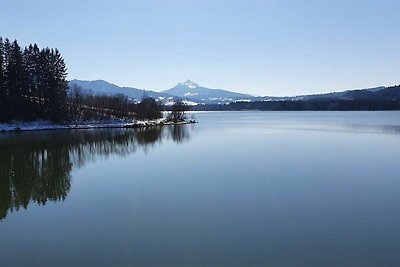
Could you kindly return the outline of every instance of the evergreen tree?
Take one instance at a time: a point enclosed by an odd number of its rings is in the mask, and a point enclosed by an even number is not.
[[[51,115],[50,119],[56,121],[65,120],[66,116],[67,102],[68,82],[66,78],[67,76],[67,69],[64,60],[61,55],[57,49],[51,51],[51,64],[50,70],[52,71],[51,80],[52,84],[51,88],[52,92],[52,99],[50,107]]]
[[[5,69],[6,77],[6,89],[8,90],[8,94],[9,104],[11,116],[13,119],[22,120],[24,119],[24,114],[26,101],[25,100],[26,96],[24,88],[24,72],[22,62],[22,54],[21,49],[16,40],[10,46],[8,51],[5,52],[8,54],[8,61]]]
[[[4,49],[3,40],[0,36],[0,121],[5,121],[8,116],[6,115],[7,111],[6,102],[6,94],[4,84]]]
[[[41,116],[39,109],[40,105],[39,92],[38,82],[39,78],[37,69],[39,53],[39,49],[36,44],[34,45],[29,45],[29,47],[26,47],[23,53],[23,58],[25,74],[25,85],[27,94],[29,97],[28,105],[29,113],[26,119],[33,119]]]
[[[1,70],[0,93],[0,121],[7,122],[11,120],[11,116],[9,100],[8,80],[7,71],[6,71],[9,60],[10,46],[11,46],[9,41],[7,38],[3,41],[5,42],[1,41],[0,49],[1,51],[0,55],[1,61]]]
[[[7,39],[4,40],[0,39],[0,121],[21,120],[47,119],[55,121],[61,121],[67,119],[68,110],[67,99],[68,83],[66,79],[67,73],[65,62],[58,50],[47,48],[40,50],[36,44],[27,46],[22,50],[17,41],[11,42]]]

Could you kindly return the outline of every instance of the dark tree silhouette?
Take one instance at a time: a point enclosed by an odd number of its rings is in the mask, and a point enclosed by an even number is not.
[[[3,41],[0,37],[0,122],[7,122],[13,120],[28,121],[36,119],[42,119],[56,121],[62,121],[67,119],[67,96],[68,84],[66,79],[67,71],[65,63],[61,55],[57,49],[53,49],[47,48],[40,50],[36,44],[21,49],[21,48],[16,40],[11,43],[7,38]]]
[[[194,110],[201,111],[205,110],[222,111],[258,110],[267,111],[341,111],[364,110],[400,110],[400,99],[387,100],[355,99],[353,100],[324,100],[302,101],[298,100],[294,101],[286,100],[288,101],[268,101],[246,102],[238,102],[221,105],[216,104],[206,105],[198,105],[192,108]],[[393,87],[393,90],[397,90],[400,94],[400,87]]]
[[[137,113],[139,118],[154,119],[160,118],[162,116],[161,111],[161,106],[155,100],[155,99],[148,97],[149,98],[144,98],[137,106]]]
[[[183,121],[186,119],[186,111],[188,110],[188,106],[184,104],[181,100],[178,100],[172,105],[170,114],[168,116],[168,121],[171,121],[175,123]]]
[[[7,94],[5,84],[5,45],[2,38],[0,36],[0,121],[7,121],[10,119],[9,108],[7,98]]]

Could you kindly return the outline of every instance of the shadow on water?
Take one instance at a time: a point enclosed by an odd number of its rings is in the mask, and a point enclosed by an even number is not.
[[[17,211],[22,208],[26,209],[31,201],[43,206],[49,201],[57,202],[65,200],[71,188],[71,171],[99,158],[106,158],[112,155],[125,156],[135,152],[139,149],[143,149],[147,152],[149,148],[162,143],[163,140],[171,140],[177,143],[181,143],[189,140],[191,135],[190,125],[169,126],[135,129],[109,129],[33,132],[16,134],[12,133],[2,134],[0,140],[0,221],[6,218],[9,212]]]

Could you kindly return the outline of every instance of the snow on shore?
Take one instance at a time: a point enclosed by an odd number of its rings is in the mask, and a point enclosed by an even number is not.
[[[97,121],[82,122],[76,123],[58,124],[48,121],[19,122],[7,123],[0,123],[0,132],[27,131],[50,130],[76,129],[81,129],[104,128],[131,128],[153,126],[160,125],[173,124],[168,122],[163,118],[162,119],[152,120],[138,120],[131,122],[117,120],[115,121],[109,121],[105,122]],[[189,123],[187,122],[181,122],[184,123]]]

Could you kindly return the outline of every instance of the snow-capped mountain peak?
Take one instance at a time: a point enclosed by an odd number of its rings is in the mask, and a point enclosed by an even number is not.
[[[179,84],[181,85],[189,88],[193,88],[191,89],[198,87],[198,84],[195,83],[189,79],[187,80],[184,82]]]
[[[215,89],[207,88],[197,84],[192,81],[188,79],[184,82],[179,83],[174,87],[170,89],[161,92],[179,97],[185,100],[189,100],[198,103],[228,103],[234,101],[238,99],[249,99],[253,97],[250,95],[228,91],[220,89]]]

